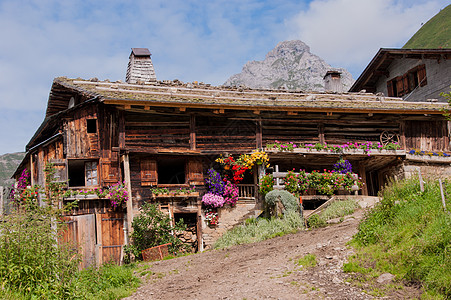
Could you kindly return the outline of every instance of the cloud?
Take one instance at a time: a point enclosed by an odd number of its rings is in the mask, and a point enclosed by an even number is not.
[[[307,10],[302,11],[286,23],[292,29],[291,38],[300,39],[310,45],[312,52],[323,58],[329,63],[337,67],[346,67],[352,72],[354,76],[358,76],[365,66],[381,47],[402,47],[407,41],[420,27],[424,23],[448,4],[447,1],[432,1],[360,0],[313,0]]]

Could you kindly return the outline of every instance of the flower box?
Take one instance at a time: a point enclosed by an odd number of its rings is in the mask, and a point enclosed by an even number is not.
[[[199,192],[192,192],[190,193],[180,193],[178,194],[174,193],[170,193],[156,194],[152,194],[152,197],[155,198],[188,198],[197,197],[199,196]]]

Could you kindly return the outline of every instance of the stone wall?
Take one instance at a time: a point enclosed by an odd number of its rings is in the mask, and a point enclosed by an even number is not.
[[[403,96],[406,100],[418,102],[419,101],[425,101],[428,99],[437,99],[441,102],[446,102],[446,99],[440,96],[440,92],[449,92],[451,83],[451,60],[440,60],[439,64],[437,60],[429,59],[406,59],[400,59],[394,60],[390,66],[389,77],[381,76],[376,85],[376,91],[383,92],[386,96],[388,95],[387,88],[387,81],[406,73],[411,69],[419,65],[425,64],[426,72],[427,84],[414,90],[412,94],[408,96],[409,94]]]
[[[404,164],[404,176],[407,178],[418,177],[418,171],[421,171],[422,177],[426,179],[435,179],[440,178],[444,179],[447,178],[451,178],[451,167],[449,163],[434,163],[414,161],[406,161]]]

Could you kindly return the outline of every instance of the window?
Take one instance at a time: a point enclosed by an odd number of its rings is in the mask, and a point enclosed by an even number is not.
[[[387,89],[389,97],[400,97],[405,95],[411,92],[420,86],[425,86],[427,83],[426,70],[424,64],[416,67],[408,71],[408,72],[401,76],[394,78],[387,82]]]
[[[86,120],[87,124],[87,133],[97,133],[97,120],[95,119],[88,119]]]
[[[97,161],[75,160],[69,160],[68,163],[69,187],[94,186],[98,185],[98,172],[97,168],[98,164]]]
[[[159,160],[157,165],[158,171],[158,184],[185,184],[185,160],[178,158],[171,158],[169,159]]]

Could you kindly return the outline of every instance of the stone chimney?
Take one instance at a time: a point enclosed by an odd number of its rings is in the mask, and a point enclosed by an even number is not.
[[[341,76],[341,71],[331,70],[326,72],[326,74],[323,79],[324,79],[325,91],[328,92],[342,93],[343,85],[342,87]]]
[[[143,84],[149,84],[156,81],[156,77],[153,65],[151,59],[151,55],[150,51],[146,48],[132,48],[132,51],[130,55],[129,60],[126,76],[126,82],[129,83],[134,84],[138,83]]]

